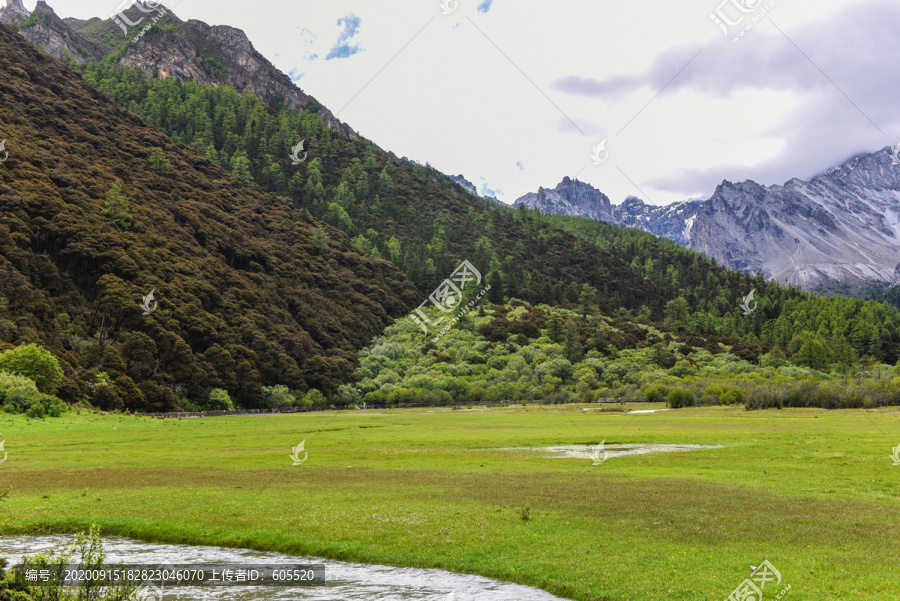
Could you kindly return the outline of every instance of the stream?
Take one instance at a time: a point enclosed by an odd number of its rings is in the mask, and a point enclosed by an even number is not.
[[[565,601],[539,589],[499,581],[479,576],[457,574],[437,569],[404,568],[343,562],[317,558],[221,547],[149,543],[120,537],[104,537],[103,543],[107,564],[141,564],[151,567],[166,564],[317,564],[325,567],[326,584],[317,586],[164,586],[160,597],[148,597],[147,601],[399,601]],[[60,542],[70,546],[74,536],[40,536],[0,537],[0,557],[5,557],[13,567],[24,556],[60,548]]]

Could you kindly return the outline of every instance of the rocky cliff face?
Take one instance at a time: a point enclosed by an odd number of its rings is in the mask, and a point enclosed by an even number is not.
[[[665,237],[710,256],[727,267],[757,273],[780,282],[823,292],[862,293],[868,286],[900,283],[900,165],[893,164],[891,149],[885,148],[874,153],[859,155],[807,182],[795,178],[782,186],[763,186],[751,181],[740,183],[723,182],[707,201],[692,200],[661,207],[647,205],[633,196],[620,205],[612,205],[606,196],[587,184],[566,178],[554,189],[527,194],[514,203],[550,213],[589,217],[622,226],[640,229]]]
[[[529,193],[515,201],[514,206],[525,206],[549,214],[576,215],[604,221],[612,221],[612,206],[608,197],[588,184],[565,177],[559,185],[554,189],[539,188],[538,193]]]
[[[764,187],[752,182],[737,184],[724,182],[702,208],[691,232],[690,247],[717,259],[727,266],[754,271],[771,278],[807,289],[834,292],[859,293],[872,284],[894,284],[900,255],[900,166],[892,164],[891,148],[885,148],[877,152],[856,156],[808,182],[794,179],[781,186]]]
[[[13,24],[17,24],[23,22],[28,18],[29,14],[22,3],[22,0],[7,0],[6,6],[0,9],[0,23]]]
[[[42,0],[38,2],[33,13],[29,14],[22,5],[20,0],[10,0],[9,4],[0,13],[0,22],[17,25],[21,34],[35,46],[62,60],[71,58],[80,63],[86,60],[102,58],[108,51],[85,37],[77,33]]]
[[[544,213],[587,217],[626,227],[631,227],[669,238],[687,246],[692,222],[703,202],[699,201],[686,201],[663,207],[648,205],[636,197],[629,197],[620,205],[613,205],[607,196],[586,183],[566,177],[555,189],[540,188],[538,192],[526,194],[514,202],[514,206],[524,206],[538,209]]]
[[[447,177],[461,186],[472,195],[479,196],[476,186],[471,182],[465,178],[462,174],[457,175],[451,175]]]
[[[332,130],[341,131],[353,139],[357,137],[354,131],[294,84],[288,76],[280,71],[258,52],[242,30],[226,26],[212,26],[197,20],[182,21],[163,5],[149,4],[131,7],[112,19],[60,19],[45,2],[40,0],[27,27],[20,28],[20,34],[33,44],[62,60],[71,58],[78,62],[100,59],[128,45],[120,60],[120,64],[141,69],[149,75],[233,86],[240,92],[253,92],[273,107],[282,104],[298,110],[313,108]],[[10,0],[10,5],[0,12],[0,22],[19,22],[19,27],[29,16],[19,0]]]

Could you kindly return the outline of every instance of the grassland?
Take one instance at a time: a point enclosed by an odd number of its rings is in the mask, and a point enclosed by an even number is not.
[[[152,540],[237,546],[376,563],[439,568],[474,573],[540,587],[561,596],[579,600],[722,600],[767,557],[792,587],[785,600],[896,601],[900,596],[900,469],[887,457],[900,440],[900,413],[894,408],[855,410],[786,409],[749,412],[737,407],[692,408],[647,414],[602,413],[568,405],[466,411],[444,409],[345,412],[179,420],[88,413],[38,421],[0,413],[0,435],[10,456],[0,467],[0,489],[11,489],[0,505],[0,534],[75,531],[100,523],[106,532]],[[598,443],[716,443],[724,448],[612,458],[596,467],[588,460],[543,458],[531,452],[500,450],[507,447]],[[309,456],[302,465],[291,466],[290,449],[304,440]],[[522,520],[523,507],[529,507],[530,520]]]

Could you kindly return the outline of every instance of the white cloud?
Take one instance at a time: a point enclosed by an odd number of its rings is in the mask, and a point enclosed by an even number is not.
[[[260,0],[250,12],[243,3],[223,3],[219,0],[189,0],[175,5],[178,17],[244,28],[256,48],[355,129],[399,156],[416,156],[445,172],[485,178],[508,202],[541,186],[554,186],[566,175],[589,182],[618,202],[642,189],[656,204],[710,194],[721,179],[752,179],[769,184],[812,175],[860,151],[877,149],[900,141],[900,121],[893,113],[900,73],[899,5],[893,0],[782,0],[735,45],[709,18],[721,0],[698,4],[653,0],[637,3],[611,3],[592,0],[495,2],[479,13],[482,0],[462,2],[454,13],[442,16],[439,2],[412,3],[394,0],[366,4],[355,0],[297,3]],[[53,0],[60,17],[105,16],[111,8],[107,0]],[[609,160],[598,166],[590,160],[591,147],[608,138]],[[321,60],[350,55],[354,60]]]
[[[358,43],[352,43],[351,41],[359,32],[361,24],[361,19],[352,13],[338,19],[337,23],[342,29],[335,44],[329,51],[324,60],[331,60],[337,58],[347,58],[363,50]]]

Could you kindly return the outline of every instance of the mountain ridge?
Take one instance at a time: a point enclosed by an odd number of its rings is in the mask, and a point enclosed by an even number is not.
[[[779,282],[828,293],[838,292],[860,294],[872,287],[896,285],[900,271],[900,170],[893,163],[892,148],[886,147],[871,153],[860,153],[806,181],[795,177],[781,185],[764,186],[748,179],[742,182],[722,181],[709,199],[683,201],[660,207],[648,205],[633,196],[614,206],[602,192],[583,182],[566,178],[556,187],[524,195],[513,203],[549,213],[594,218],[620,226],[637,228],[667,238],[706,255],[729,268],[760,274]]]
[[[77,63],[104,58],[114,51],[122,52],[119,62],[127,66],[143,69],[149,76],[172,77],[204,83],[226,83],[239,90],[252,92],[271,103],[281,102],[299,111],[311,108],[334,131],[340,131],[354,140],[358,135],[350,126],[337,119],[332,112],[294,84],[292,80],[255,49],[245,32],[237,28],[225,25],[209,25],[194,18],[183,22],[173,12],[162,7],[164,18],[152,24],[148,13],[150,4],[140,0],[148,10],[142,10],[133,5],[120,13],[135,27],[123,35],[124,18],[118,26],[114,21],[95,18],[84,20],[73,18],[60,19],[44,0],[38,0],[34,11],[29,14],[19,0],[12,0],[12,4],[0,10],[0,22],[17,25],[23,38],[61,60],[71,59]],[[141,34],[144,27],[149,27],[158,39],[153,44]],[[123,52],[120,44],[127,43]]]

